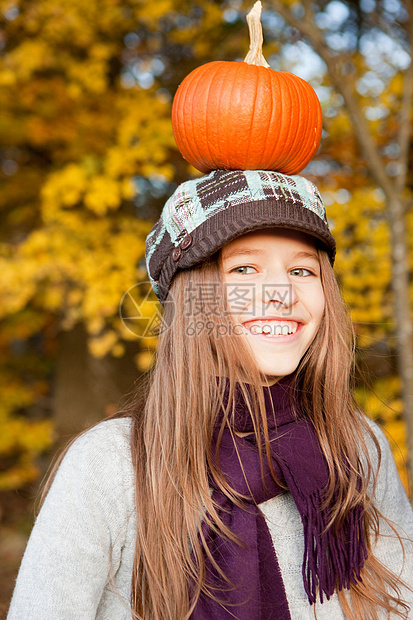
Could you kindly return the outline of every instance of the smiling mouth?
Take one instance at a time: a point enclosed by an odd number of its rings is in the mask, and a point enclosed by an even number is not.
[[[292,335],[296,332],[300,324],[294,321],[259,320],[249,321],[243,324],[244,326],[251,334],[256,335],[261,334],[270,337],[276,337]]]

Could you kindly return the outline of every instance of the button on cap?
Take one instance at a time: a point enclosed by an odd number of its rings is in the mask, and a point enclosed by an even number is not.
[[[180,247],[178,246],[177,248],[176,246],[172,252],[172,258],[175,262],[179,260],[182,254],[182,251]]]
[[[193,240],[192,236],[189,233],[182,241],[180,244],[180,246],[183,250],[187,250],[192,244]]]

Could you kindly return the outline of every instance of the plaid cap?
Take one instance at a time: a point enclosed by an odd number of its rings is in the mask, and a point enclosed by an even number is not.
[[[250,231],[272,227],[286,228],[309,233],[321,241],[333,265],[337,246],[328,226],[324,204],[316,186],[301,176],[289,176],[276,172],[260,170],[249,171],[233,170],[216,170],[203,177],[182,183],[165,204],[160,218],[146,238],[146,261],[148,273],[153,288],[161,303],[165,302],[171,282],[176,272],[200,264],[230,241]]]

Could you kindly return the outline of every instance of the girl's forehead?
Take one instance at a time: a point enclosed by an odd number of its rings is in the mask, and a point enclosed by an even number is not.
[[[270,246],[272,250],[303,247],[316,249],[316,242],[315,238],[307,233],[290,229],[268,228],[248,232],[227,243],[222,249],[222,256],[228,256],[234,249],[249,248],[253,248],[262,249],[263,247]]]

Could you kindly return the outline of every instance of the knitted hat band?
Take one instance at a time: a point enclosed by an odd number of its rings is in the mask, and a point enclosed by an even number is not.
[[[335,257],[336,245],[327,223],[323,201],[315,185],[300,176],[289,176],[269,171],[230,171],[216,170],[204,177],[182,183],[166,203],[159,220],[148,235],[146,243],[146,259],[148,272],[153,288],[161,303],[165,301],[172,280],[177,271],[199,265],[230,241],[250,231],[273,227],[285,228],[309,233],[320,241],[329,255],[332,265]]]

